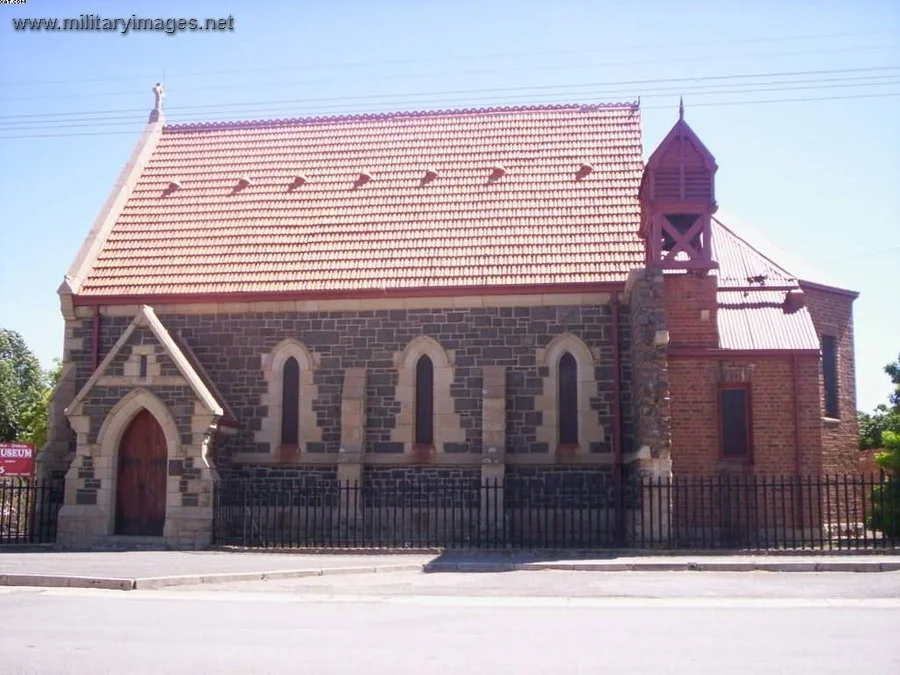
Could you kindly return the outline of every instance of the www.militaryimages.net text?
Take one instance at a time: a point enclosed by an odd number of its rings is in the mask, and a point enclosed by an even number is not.
[[[195,18],[150,18],[133,15],[129,17],[107,17],[97,14],[82,14],[74,18],[12,18],[14,31],[36,31],[47,32],[66,31],[89,32],[114,32],[126,35],[136,32],[163,32],[169,35],[185,32],[207,31],[228,32],[234,30],[234,17],[230,15],[226,17],[201,19]],[[0,1],[0,5],[13,3]]]

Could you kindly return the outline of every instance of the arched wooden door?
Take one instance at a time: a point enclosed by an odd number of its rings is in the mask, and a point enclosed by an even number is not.
[[[116,534],[127,535],[162,536],[165,516],[167,461],[167,449],[165,435],[160,425],[149,411],[143,409],[133,419],[122,436],[119,449],[116,496]]]

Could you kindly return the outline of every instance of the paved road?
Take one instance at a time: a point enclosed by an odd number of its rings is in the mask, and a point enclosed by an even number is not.
[[[869,573],[673,572],[616,572],[612,573],[547,571],[531,572],[519,571],[499,573],[393,573],[226,583],[203,587],[204,591],[227,593],[293,594],[311,598],[340,597],[392,598],[412,596],[501,597],[618,598],[756,598],[785,599],[800,598],[843,599],[900,598],[900,572]],[[190,596],[198,591],[198,586],[183,586],[176,592]]]
[[[900,650],[886,637],[900,632],[900,574],[803,574],[623,573],[518,572],[502,574],[398,574],[349,577],[328,587],[327,578],[161,591],[113,591],[17,588],[0,589],[0,674],[80,675],[126,672],[130,675],[280,673],[395,675],[426,672],[430,675],[557,673],[795,673],[900,672]]]

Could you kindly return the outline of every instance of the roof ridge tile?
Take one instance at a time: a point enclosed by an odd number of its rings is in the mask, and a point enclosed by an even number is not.
[[[333,115],[307,116],[250,120],[214,121],[168,124],[163,127],[163,133],[171,132],[236,129],[250,129],[309,124],[382,121],[411,118],[461,116],[527,112],[557,112],[561,111],[582,112],[619,109],[634,111],[639,110],[639,102],[616,102],[581,104],[544,104],[509,106],[496,106],[465,108],[456,108]]]

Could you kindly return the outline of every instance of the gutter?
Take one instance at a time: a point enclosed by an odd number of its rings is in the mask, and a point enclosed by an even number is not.
[[[624,478],[622,474],[622,429],[620,353],[620,334],[619,295],[617,291],[613,296],[611,304],[612,309],[613,397],[613,424],[612,439],[614,458],[615,515],[616,531],[624,534]]]
[[[669,358],[716,359],[741,358],[772,358],[797,357],[801,356],[818,358],[820,353],[818,349],[734,349],[712,348],[702,348],[670,346],[668,353]]]
[[[581,294],[601,293],[618,293],[624,289],[624,282],[588,282],[582,283],[515,285],[502,286],[484,285],[432,287],[400,287],[384,289],[360,289],[317,291],[285,291],[249,293],[245,292],[231,292],[184,294],[132,295],[73,295],[73,305],[78,306],[107,305],[145,305],[155,306],[171,304],[199,304],[237,302],[242,303],[257,301],[314,301],[335,300],[428,297],[456,297],[479,296]]]
[[[798,357],[794,353],[791,359],[794,401],[794,419],[795,417],[794,430],[795,460],[795,469],[798,479],[801,475],[802,469],[801,437],[800,416],[799,385]]]
[[[99,365],[99,357],[100,349],[99,345],[100,333],[100,306],[95,304],[93,313],[92,332],[92,373],[96,371]]]

